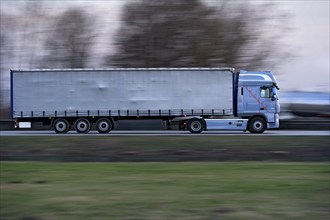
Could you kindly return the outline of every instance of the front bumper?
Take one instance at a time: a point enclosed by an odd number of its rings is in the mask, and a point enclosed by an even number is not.
[[[278,127],[280,127],[279,118],[279,114],[275,114],[275,118],[274,116],[275,120],[275,122],[269,122],[267,125],[268,129],[280,128]]]

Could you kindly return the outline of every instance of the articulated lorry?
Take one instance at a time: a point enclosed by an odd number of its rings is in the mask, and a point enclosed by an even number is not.
[[[109,133],[121,119],[162,119],[168,126],[175,125],[182,130],[188,130],[192,133],[200,133],[205,130],[232,130],[249,131],[253,133],[263,133],[265,129],[278,128],[280,107],[277,95],[278,86],[275,77],[269,71],[261,72],[236,71],[232,68],[113,68],[109,69],[47,69],[11,70],[11,112],[17,128],[32,128],[34,123],[40,123],[52,129],[57,133],[65,133],[72,129],[80,133],[88,133],[92,128],[96,128],[99,133]]]

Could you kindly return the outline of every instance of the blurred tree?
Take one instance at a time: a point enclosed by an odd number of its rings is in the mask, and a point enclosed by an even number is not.
[[[2,66],[6,66],[4,64],[6,56],[6,54],[5,52],[7,48],[6,47],[7,36],[5,31],[1,31],[0,34],[0,117],[1,119],[5,118],[9,118],[9,105],[7,105],[8,95],[8,89],[6,89],[5,81],[6,82],[7,81],[5,75],[6,71],[4,67]]]
[[[0,31],[0,73],[1,73],[5,72],[1,70],[3,70],[3,65],[5,61],[6,51],[5,52],[6,46],[7,37],[6,34],[8,32],[2,31]],[[4,75],[2,74],[0,76],[1,77]],[[2,80],[1,81],[2,83]]]
[[[43,62],[41,67],[54,68],[85,68],[88,62],[89,54],[93,42],[92,19],[85,13],[81,10],[77,9],[69,9],[60,16],[56,22],[53,30],[49,34],[45,42],[45,48],[46,54]]]
[[[231,66],[239,68],[256,69],[262,67],[272,59],[275,54],[274,50],[277,37],[270,26],[274,26],[274,14],[272,14],[273,5],[252,5],[248,2],[239,2],[219,1],[219,5],[210,7],[199,0],[160,0],[156,1],[144,0],[139,0],[126,5],[122,19],[122,25],[117,34],[115,43],[117,47],[116,54],[106,57],[106,64],[121,67],[206,67]],[[265,36],[266,28],[270,28]]]

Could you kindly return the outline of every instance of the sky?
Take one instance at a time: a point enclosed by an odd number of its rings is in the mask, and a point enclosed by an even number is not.
[[[329,52],[330,48],[329,43],[330,39],[329,34],[329,9],[330,7],[329,0],[293,0],[289,1],[280,1],[281,6],[291,14],[290,25],[293,29],[283,40],[284,43],[288,45],[291,50],[292,57],[284,61],[274,70],[280,87],[285,91],[292,90],[317,91],[328,91],[329,93],[330,87]]]
[[[329,34],[329,16],[330,0],[275,0],[271,1],[259,0],[249,0],[256,3],[274,2],[278,4],[279,8],[284,10],[290,14],[289,25],[291,28],[287,33],[283,33],[284,37],[279,46],[289,50],[290,56],[284,57],[280,63],[270,69],[275,75],[282,91],[291,91],[295,90],[306,91],[325,91],[329,92],[330,88],[329,52],[330,48],[329,43],[330,39]],[[110,35],[115,33],[120,24],[120,17],[122,8],[125,4],[125,0],[103,0],[89,1],[69,0],[63,1],[53,1],[59,8],[63,7],[68,3],[72,5],[77,5],[85,7],[86,3],[92,2],[94,7],[98,9],[100,14],[105,14],[112,24],[110,30],[104,30],[104,34]],[[17,2],[23,1],[15,1],[1,0],[2,8],[7,3],[13,6]],[[15,7],[10,7],[7,9],[15,10]],[[101,43],[98,49],[102,48]],[[211,1],[218,1],[216,0],[208,0]],[[66,4],[62,4],[64,1]]]

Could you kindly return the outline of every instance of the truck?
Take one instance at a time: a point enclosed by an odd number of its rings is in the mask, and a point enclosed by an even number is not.
[[[209,130],[221,130],[248,131],[252,133],[262,133],[267,129],[279,128],[279,118],[280,106],[277,93],[278,89],[276,79],[270,71],[253,72],[228,68],[107,68],[105,69],[47,69],[11,70],[10,78],[11,86],[11,112],[16,128],[32,128],[35,122],[46,126],[58,133],[65,133],[73,129],[79,133],[88,133],[93,127],[100,133],[108,133],[116,127],[120,120],[153,119],[162,119],[167,126],[175,126],[181,130],[187,130],[194,134]]]

